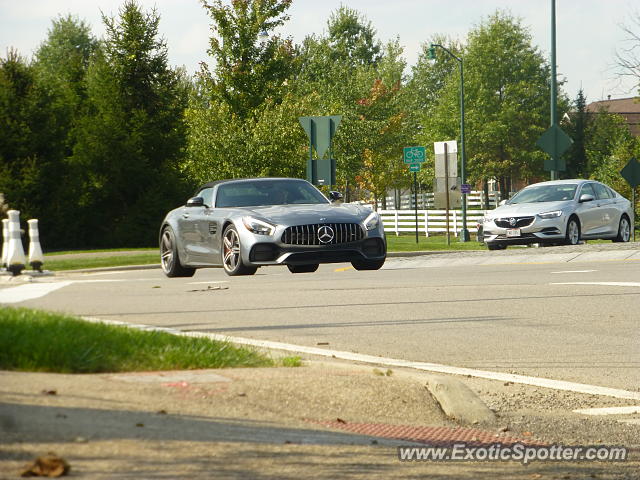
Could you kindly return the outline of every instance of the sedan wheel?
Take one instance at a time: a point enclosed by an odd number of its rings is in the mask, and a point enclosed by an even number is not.
[[[578,245],[580,238],[580,228],[578,220],[574,217],[571,217],[568,222],[565,240],[566,245]]]
[[[620,220],[618,233],[615,239],[612,240],[615,242],[630,242],[631,230],[629,219],[623,215]]]
[[[195,268],[184,267],[181,265],[174,234],[170,227],[166,227],[163,231],[160,244],[161,262],[162,269],[166,276],[171,278],[176,277],[189,277],[193,276],[195,272]]]
[[[257,271],[257,267],[249,267],[245,265],[242,260],[240,239],[237,230],[233,225],[229,225],[225,230],[223,236],[221,252],[222,252],[222,261],[225,272],[231,276],[248,275],[252,275]]]
[[[356,260],[350,261],[354,269],[359,271],[364,270],[378,270],[384,265],[386,259],[380,260]]]

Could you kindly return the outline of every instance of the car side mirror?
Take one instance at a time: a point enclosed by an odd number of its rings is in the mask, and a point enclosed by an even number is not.
[[[187,207],[200,207],[204,206],[204,199],[201,197],[197,196],[189,199],[186,204]]]
[[[336,191],[330,191],[329,194],[329,199],[331,202],[335,202],[339,201],[343,199],[343,195],[340,192]]]
[[[579,199],[580,204],[581,203],[588,202],[595,200],[594,196],[590,194],[582,194]]]
[[[502,206],[506,204],[507,202],[506,198],[505,200],[501,200],[498,205],[498,206]]]

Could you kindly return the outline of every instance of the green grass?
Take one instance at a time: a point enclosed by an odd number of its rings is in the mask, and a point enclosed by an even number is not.
[[[69,316],[28,309],[2,308],[0,312],[0,369],[9,370],[68,373],[88,373],[235,367],[293,366],[299,362],[292,359],[277,362],[251,349],[234,346],[228,343],[201,338],[182,337],[163,332],[142,331],[123,326],[115,326],[88,322]]]
[[[55,271],[84,269],[132,265],[160,264],[160,257],[158,251],[129,255],[101,256],[99,251],[95,251],[95,255],[91,257],[85,257],[58,259],[45,257],[44,269]]]
[[[51,252],[46,252],[46,257],[52,256],[67,255],[72,254],[95,253],[105,253],[130,251],[149,252],[153,251],[156,252],[159,250],[156,248],[143,247],[141,248],[122,248],[100,249],[76,250],[59,251]]]
[[[447,243],[446,235],[441,235],[426,237],[423,234],[418,236],[419,241],[416,245],[415,235],[403,235],[397,236],[394,234],[387,233],[388,252],[418,251],[461,250],[481,250],[486,249],[485,245],[475,241],[475,235],[470,236],[472,241],[466,242],[460,242],[456,236],[451,235],[450,240],[450,247]]]

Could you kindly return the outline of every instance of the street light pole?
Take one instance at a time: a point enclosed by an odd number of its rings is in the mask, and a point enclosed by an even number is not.
[[[551,0],[551,65],[550,106],[551,114],[550,116],[551,128],[557,124],[557,94],[556,61],[556,29],[555,0]],[[560,159],[552,156],[552,162],[554,167],[550,172],[551,180],[557,180],[558,178],[557,161]]]
[[[459,62],[460,70],[460,131],[461,153],[461,183],[466,184],[466,165],[465,142],[465,122],[464,99],[464,74],[463,59],[457,56],[440,44],[435,44],[431,43],[429,51],[428,58],[435,59],[435,50],[437,46],[446,52],[450,56]],[[467,201],[466,194],[462,193],[462,217],[463,226],[460,233],[460,242],[466,242],[470,240],[470,235],[467,226]],[[449,192],[446,193],[448,197]]]

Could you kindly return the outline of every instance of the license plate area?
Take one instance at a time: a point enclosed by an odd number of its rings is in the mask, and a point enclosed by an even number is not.
[[[521,229],[517,228],[515,229],[507,229],[506,232],[506,237],[509,238],[520,237],[521,235]]]

